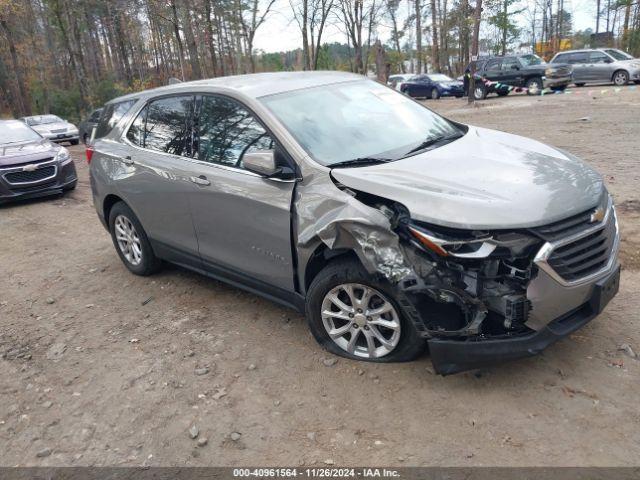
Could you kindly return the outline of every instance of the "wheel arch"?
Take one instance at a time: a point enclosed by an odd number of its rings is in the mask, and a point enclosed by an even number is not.
[[[105,198],[103,202],[103,214],[105,222],[108,226],[110,212],[113,207],[116,203],[121,202],[126,203],[122,198],[117,195],[113,194],[108,194]]]
[[[616,75],[617,74],[621,72],[625,73],[627,76],[627,81],[629,81],[630,77],[630,75],[628,71],[624,68],[618,68],[612,73],[611,77],[611,81],[613,82]]]
[[[311,284],[320,271],[327,266],[329,262],[333,261],[338,258],[343,259],[355,259],[360,263],[361,263],[355,251],[348,249],[331,249],[325,243],[320,243],[313,252],[309,258],[305,266],[303,284],[305,295]]]

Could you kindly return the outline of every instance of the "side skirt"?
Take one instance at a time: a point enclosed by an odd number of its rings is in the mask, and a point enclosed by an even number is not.
[[[269,300],[295,310],[300,313],[304,314],[305,306],[305,297],[297,292],[291,292],[250,277],[241,272],[209,262],[203,262],[200,257],[183,251],[159,242],[149,239],[156,256],[166,261],[201,274],[263,297]]]

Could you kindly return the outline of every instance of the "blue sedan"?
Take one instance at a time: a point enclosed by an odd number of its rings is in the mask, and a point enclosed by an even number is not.
[[[402,84],[401,91],[406,94],[412,97],[422,97],[436,99],[446,96],[454,96],[460,99],[464,94],[463,82],[457,81],[443,74],[436,73],[428,74],[418,75],[406,81]]]

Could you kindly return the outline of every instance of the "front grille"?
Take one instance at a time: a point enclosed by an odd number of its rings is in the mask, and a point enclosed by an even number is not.
[[[571,67],[556,67],[555,72],[551,75],[554,77],[561,77],[570,75],[571,71]]]
[[[65,128],[61,128],[63,129],[55,129],[51,130],[51,133],[62,133],[66,132],[67,129]]]
[[[602,269],[608,264],[615,242],[616,232],[615,217],[612,210],[609,213],[606,225],[594,232],[554,249],[546,261],[565,281],[573,281],[578,280]]]
[[[5,174],[5,178],[9,184],[20,184],[37,182],[46,179],[55,175],[56,169],[54,165],[50,165],[31,171],[22,171],[12,172]]]
[[[41,184],[33,186],[28,186],[16,187],[11,189],[12,192],[20,194],[25,193],[35,192],[52,188],[56,186],[57,182],[55,180],[47,183]]]
[[[589,227],[594,226],[591,222],[591,216],[594,210],[592,209],[587,211],[553,223],[540,227],[536,227],[533,231],[544,240],[552,242],[562,239],[575,234]]]

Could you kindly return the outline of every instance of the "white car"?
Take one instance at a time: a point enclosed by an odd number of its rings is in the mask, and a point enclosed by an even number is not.
[[[42,136],[51,141],[58,142],[63,142],[67,141],[74,145],[79,144],[79,132],[77,127],[73,124],[62,119],[55,115],[48,114],[41,115],[22,117],[21,120]]]
[[[407,81],[416,76],[413,74],[398,74],[396,75],[392,75],[388,77],[387,85],[397,90],[397,91],[401,91],[402,84]]]

